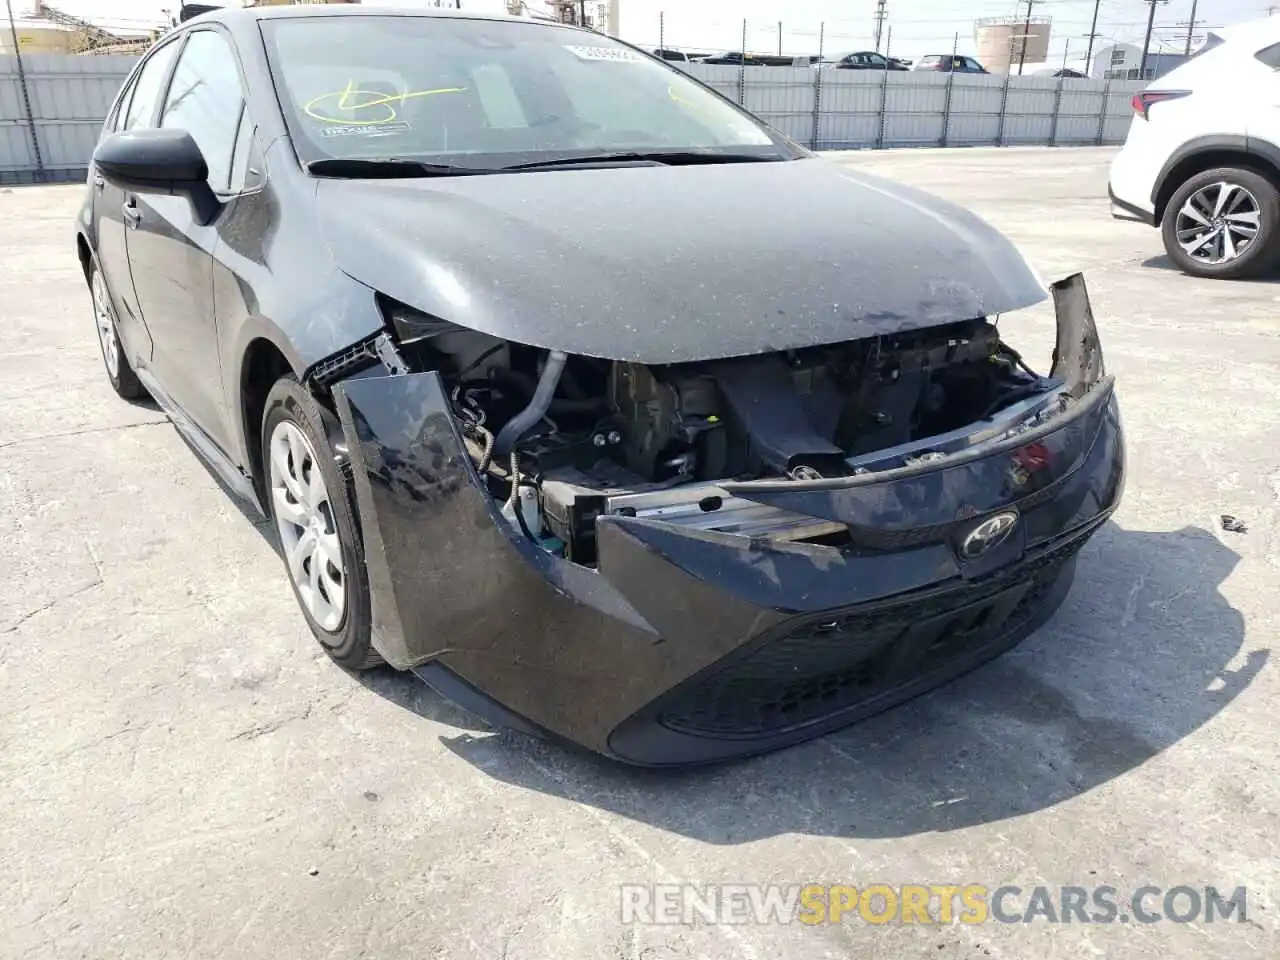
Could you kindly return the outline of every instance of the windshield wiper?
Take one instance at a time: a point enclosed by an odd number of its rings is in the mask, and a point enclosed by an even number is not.
[[[378,179],[459,176],[488,174],[500,172],[494,169],[429,163],[415,159],[393,158],[325,158],[312,161],[306,164],[307,171],[318,176],[341,178]]]
[[[502,167],[501,170],[529,170],[580,165],[600,165],[618,163],[641,162],[660,165],[684,165],[782,161],[785,157],[754,154],[730,153],[719,153],[696,151],[620,151],[586,155],[582,155],[521,163]]]

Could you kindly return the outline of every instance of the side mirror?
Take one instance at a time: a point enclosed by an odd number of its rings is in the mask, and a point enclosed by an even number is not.
[[[211,223],[221,208],[221,203],[209,185],[207,164],[198,145],[187,131],[178,129],[146,129],[113,134],[103,139],[94,152],[93,164],[103,178],[124,189],[144,193],[186,196],[191,203],[198,221],[203,224]]]

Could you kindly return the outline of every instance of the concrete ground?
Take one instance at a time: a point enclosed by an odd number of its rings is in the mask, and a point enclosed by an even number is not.
[[[1003,149],[839,155],[835,161],[897,177],[968,204],[1015,238],[1047,279],[1086,270],[1109,366],[1118,376],[1130,447],[1125,505],[1086,550],[1072,595],[1051,624],[1002,659],[915,703],[805,746],[737,765],[678,774],[635,771],[509,734],[494,734],[408,677],[381,673],[359,680],[332,666],[309,638],[267,534],[247,521],[158,412],[118,401],[107,387],[71,239],[79,187],[0,190],[0,535],[4,548],[0,630],[0,945],[2,957],[413,958],[755,958],[809,960],[851,956],[957,958],[1239,958],[1280,956],[1277,880],[1280,786],[1276,672],[1269,662],[1280,618],[1280,284],[1193,281],[1168,268],[1155,231],[1108,219],[1105,172],[1112,150]],[[623,925],[620,884],[759,883],[1113,886],[1123,895],[1142,885],[1248,888],[1246,923],[872,925],[854,916],[841,925]],[[1003,319],[1007,337],[1045,368],[1052,324],[1047,308]],[[1244,520],[1247,533],[1223,532],[1221,513]]]

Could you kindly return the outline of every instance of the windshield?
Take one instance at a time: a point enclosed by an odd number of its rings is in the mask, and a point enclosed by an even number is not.
[[[302,161],[396,157],[475,167],[499,167],[559,158],[619,152],[693,151],[779,158],[798,154],[750,116],[663,63],[604,36],[551,25],[431,16],[359,16],[264,20],[262,25],[277,92]]]

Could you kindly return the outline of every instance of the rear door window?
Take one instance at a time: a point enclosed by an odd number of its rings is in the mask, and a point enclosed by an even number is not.
[[[156,49],[143,66],[135,82],[129,104],[124,116],[124,122],[116,129],[131,130],[152,126],[157,107],[162,95],[174,57],[181,44],[174,42]]]

